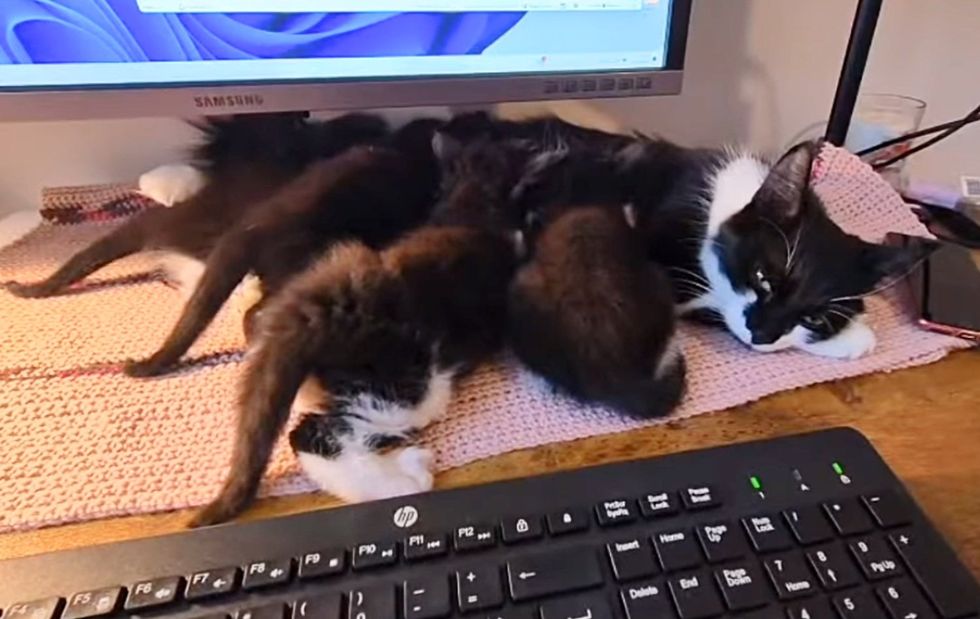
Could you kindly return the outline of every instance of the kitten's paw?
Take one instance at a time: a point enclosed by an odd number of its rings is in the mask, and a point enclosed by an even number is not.
[[[130,361],[125,364],[123,368],[124,373],[131,377],[138,378],[145,378],[156,377],[167,373],[170,365],[153,357],[147,359],[136,361]]]
[[[874,351],[877,341],[874,331],[864,323],[858,320],[853,320],[847,327],[835,336],[827,340],[803,345],[802,349],[813,354],[830,358],[852,360],[860,358]]]
[[[297,458],[305,473],[322,489],[350,503],[377,500],[414,494],[431,490],[434,481],[431,469],[434,458],[431,451],[416,446],[379,454],[343,454],[333,458],[297,451]]]
[[[143,195],[165,206],[170,206],[188,199],[198,192],[205,185],[205,176],[201,171],[191,165],[183,164],[168,164],[153,169],[141,175],[138,182],[139,192]]]
[[[25,284],[11,281],[6,283],[4,286],[10,293],[19,298],[41,298],[49,296],[55,293],[42,282],[30,284]]]

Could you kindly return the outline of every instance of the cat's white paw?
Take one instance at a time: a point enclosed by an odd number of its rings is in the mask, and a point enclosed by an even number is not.
[[[138,182],[139,192],[143,195],[165,206],[170,206],[188,199],[198,192],[205,185],[205,176],[199,169],[187,164],[168,164],[153,169],[141,175]]]
[[[877,341],[874,331],[862,321],[855,319],[843,330],[834,337],[827,340],[802,345],[801,349],[816,355],[838,359],[852,360],[860,358],[874,351]]]
[[[431,451],[417,447],[409,447],[380,454],[374,453],[343,454],[333,459],[297,451],[297,456],[303,470],[320,488],[348,502],[361,502],[403,496],[432,490],[434,478],[431,469],[434,458]]]

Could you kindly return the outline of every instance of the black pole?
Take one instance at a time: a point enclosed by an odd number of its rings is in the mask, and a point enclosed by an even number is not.
[[[841,71],[825,137],[832,144],[840,146],[844,143],[851,121],[873,39],[875,30],[882,5],[882,0],[860,0],[856,11],[844,60]]]

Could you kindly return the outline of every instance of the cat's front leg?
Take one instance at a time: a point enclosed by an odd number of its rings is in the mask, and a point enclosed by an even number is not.
[[[829,358],[853,360],[869,354],[875,349],[877,340],[873,330],[859,318],[853,318],[844,329],[832,337],[824,340],[812,342],[806,342],[799,345],[800,349],[813,354]]]

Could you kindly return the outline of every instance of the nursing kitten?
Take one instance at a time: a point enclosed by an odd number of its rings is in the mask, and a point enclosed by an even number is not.
[[[150,208],[133,216],[120,226],[73,256],[46,280],[30,284],[8,283],[7,288],[17,296],[35,298],[55,295],[110,263],[138,252],[151,251],[163,253],[162,261],[172,280],[191,289],[203,270],[203,264],[221,235],[241,221],[244,216],[315,160],[330,157],[356,144],[379,141],[389,132],[385,122],[376,116],[354,114],[323,122],[308,121],[297,115],[272,114],[208,120],[199,126],[204,139],[193,155],[194,167],[202,178],[181,167],[182,178],[188,184],[201,186],[196,191],[172,187],[158,187],[160,178],[145,178],[143,184],[161,197],[193,195],[167,208]]]
[[[356,146],[334,157],[313,162],[297,176],[231,226],[221,237],[207,259],[203,274],[171,332],[160,348],[148,358],[125,366],[131,376],[155,376],[173,367],[208,325],[245,276],[251,272],[259,279],[263,299],[273,295],[294,275],[301,272],[335,242],[357,238],[370,247],[381,247],[425,221],[434,202],[438,187],[439,171],[431,146],[433,135],[442,122],[430,119],[412,121],[375,146]],[[263,305],[261,300],[246,317],[246,330]]]
[[[349,501],[362,501],[428,490],[432,485],[432,453],[412,444],[420,430],[446,413],[456,376],[497,351],[503,344],[506,322],[506,292],[517,258],[513,235],[518,223],[502,206],[512,183],[512,159],[491,149],[465,150],[452,165],[455,179],[427,224],[380,252],[355,241],[339,245],[271,297],[256,322],[256,337],[241,385],[237,431],[229,475],[218,497],[193,520],[192,527],[225,521],[241,512],[252,501],[274,446],[302,384],[313,382],[323,394],[314,411],[307,412],[289,437],[304,471],[323,489]]]
[[[810,186],[810,173],[819,143],[803,143],[792,148],[773,165],[753,155],[730,151],[690,150],[657,140],[623,152],[624,166],[635,176],[638,225],[647,237],[652,257],[670,270],[680,315],[698,315],[721,323],[741,341],[756,351],[768,352],[793,348],[831,358],[854,359],[873,351],[877,338],[862,318],[865,308],[863,299],[904,275],[936,246],[926,239],[902,248],[869,243],[845,232],[829,218],[819,197]],[[643,184],[656,187],[656,191],[642,189]]]

